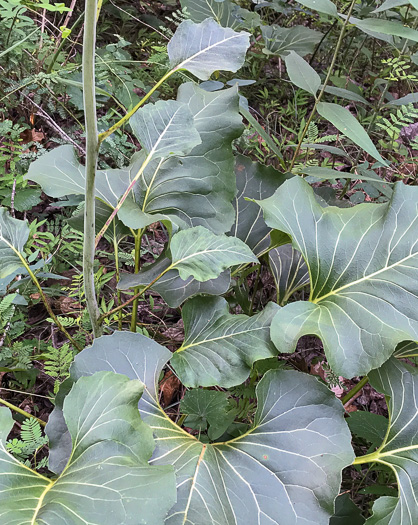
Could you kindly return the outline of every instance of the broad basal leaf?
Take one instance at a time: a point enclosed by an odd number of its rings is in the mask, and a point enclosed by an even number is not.
[[[398,498],[392,497],[383,497],[376,501],[373,507],[373,516],[367,520],[366,525],[415,525],[418,521],[418,504],[417,500],[418,484],[418,378],[417,369],[392,358],[380,368],[369,375],[372,386],[380,392],[384,393],[388,400],[389,420],[389,427],[383,442],[376,452],[355,459],[356,464],[376,462],[392,469],[396,475],[399,494]]]
[[[194,118],[194,124],[202,139],[202,144],[197,146],[186,156],[179,158],[169,158],[161,164],[157,160],[149,166],[135,188],[136,200],[142,211],[151,214],[159,213],[182,220],[190,226],[202,225],[218,234],[229,230],[234,220],[232,203],[236,190],[234,170],[234,157],[232,151],[232,141],[241,135],[243,129],[242,120],[239,114],[238,91],[236,86],[226,90],[210,93],[191,83],[181,85],[178,94],[178,101],[188,106]],[[134,171],[139,169],[145,157],[141,153],[134,158]]]
[[[64,400],[63,415],[72,443],[71,455],[63,472],[58,478],[51,480],[21,464],[5,450],[4,443],[13,423],[10,413],[7,409],[0,409],[0,522],[9,525],[32,524],[55,525],[59,523],[103,525],[137,524],[139,515],[143,523],[162,524],[168,510],[175,500],[173,473],[171,467],[149,467],[148,460],[154,447],[151,430],[142,421],[137,410],[137,403],[144,387],[141,383],[110,372],[100,372],[90,377],[80,378]]]
[[[347,209],[332,207],[322,208],[316,201],[312,188],[302,178],[293,178],[285,183],[272,197],[260,202],[268,225],[286,233],[292,238],[293,246],[301,252],[308,266],[311,284],[310,302],[298,302],[287,305],[278,312],[272,324],[272,337],[279,350],[292,353],[300,336],[313,333],[321,338],[330,364],[336,373],[348,377],[366,374],[386,361],[400,341],[418,339],[418,283],[416,276],[418,265],[418,189],[396,182],[391,202],[383,204],[363,204]]]
[[[145,392],[138,407],[146,421],[153,428],[157,445],[151,464],[169,463],[175,466],[177,477],[178,500],[166,520],[167,525],[193,524],[198,525],[218,524],[225,525],[240,525],[278,523],[289,525],[328,525],[341,481],[341,469],[352,461],[353,457],[348,430],[344,421],[342,405],[327,388],[311,376],[292,371],[269,371],[257,386],[258,407],[253,426],[247,434],[226,443],[204,444],[182,430],[164,414],[158,403],[157,382],[164,364],[170,357],[170,352],[153,341],[139,334],[124,332],[96,339],[91,347],[78,355],[72,369],[73,379],[102,370],[116,370],[133,378],[140,378],[145,384]]]
[[[315,96],[321,84],[320,76],[316,72],[302,57],[293,50],[292,49],[285,58],[287,72],[292,83],[298,87],[310,93]]]
[[[151,160],[134,189],[138,210],[136,215],[141,215],[141,224],[153,223],[151,215],[157,214],[155,221],[161,220],[162,215],[180,225],[185,224],[192,226],[200,224],[218,233],[229,231],[234,219],[232,202],[236,190],[233,164],[232,141],[242,133],[243,127],[239,111],[237,87],[210,94],[192,83],[186,83],[179,88],[178,103],[186,105],[193,117],[195,126],[202,139],[202,143],[194,147],[188,155],[181,157],[171,156],[164,161],[157,158]],[[74,150],[71,146],[62,146],[47,153],[31,164],[27,178],[39,183],[47,194],[53,197],[61,197],[71,194],[85,194],[85,168],[79,163]],[[133,155],[129,168],[118,170],[96,171],[96,197],[108,206],[109,216],[148,156],[144,150]],[[131,210],[126,216],[133,220]],[[122,210],[119,215],[127,220]]]
[[[274,192],[289,176],[281,173],[271,166],[266,166],[256,162],[252,162],[249,158],[242,155],[236,155],[235,173],[238,191],[234,201],[235,215],[236,213],[235,223],[231,229],[230,235],[237,237],[245,242],[258,257],[269,248],[270,242],[270,233],[271,229],[266,224],[262,216],[262,212],[257,204],[248,199],[264,199],[272,195]]]
[[[208,19],[198,24],[188,20],[181,23],[168,45],[167,49],[171,67],[177,70],[185,69],[202,80],[208,80],[212,73],[219,70],[235,72],[242,67],[249,44],[249,33],[243,32],[236,32],[229,28],[223,28],[212,19]]]
[[[7,209],[0,206],[0,280],[6,277],[22,267],[22,261],[18,254],[22,253],[29,236],[29,228],[26,221],[19,220],[11,217]]]
[[[182,0],[180,1],[182,8],[187,8],[187,12],[193,22],[202,22],[209,18],[213,18],[220,26],[236,29],[240,27],[240,21],[234,14],[238,6],[229,0]]]
[[[194,118],[189,108],[186,104],[171,100],[159,101],[154,104],[149,104],[139,109],[130,119],[130,124],[137,138],[147,153],[152,155],[156,158],[166,157],[172,155],[184,155],[188,153],[196,146],[202,142],[199,134],[194,125]]]
[[[277,294],[277,303],[283,307],[292,295],[301,288],[309,284],[309,273],[308,268],[300,252],[294,249],[291,244],[286,244],[269,251],[269,262],[270,266],[276,286]]]
[[[184,322],[185,336],[183,344],[173,355],[171,363],[183,384],[189,387],[208,386],[218,385],[224,387],[234,386],[243,383],[248,377],[252,366],[255,361],[277,355],[277,351],[270,340],[270,323],[277,310],[277,306],[271,303],[261,312],[251,317],[244,315],[230,315],[227,301],[219,297],[196,297],[185,304],[182,310],[182,317]]]
[[[237,238],[224,235],[216,235],[201,226],[197,226],[179,232],[173,236],[170,244],[171,260],[172,258],[171,268],[177,269],[181,278],[185,280],[192,276],[197,280],[202,282],[217,278],[223,271],[235,265],[254,262],[259,262],[249,248],[244,242]]]
[[[228,291],[230,283],[230,274],[229,270],[221,273],[218,278],[202,282],[190,277],[185,280],[181,279],[178,270],[174,268],[169,270],[150,288],[160,294],[168,305],[173,308],[180,306],[184,301],[190,297],[200,294],[217,295],[222,295]],[[168,269],[171,264],[170,259],[163,254],[156,262],[143,268],[139,273],[133,274],[122,274],[118,285],[118,289],[125,290],[147,285]]]
[[[389,165],[380,155],[367,133],[355,117],[351,114],[349,110],[337,104],[331,103],[320,102],[317,106],[318,113],[324,118],[330,122],[341,132],[374,158],[380,162],[385,166]]]
[[[261,29],[265,44],[264,53],[282,56],[285,56],[292,50],[302,56],[313,53],[315,47],[319,42],[323,36],[320,32],[312,30],[304,26],[294,26],[289,28],[285,28],[275,25],[262,25]]]

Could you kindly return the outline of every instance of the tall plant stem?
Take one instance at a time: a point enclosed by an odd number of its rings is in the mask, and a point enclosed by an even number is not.
[[[119,283],[120,277],[119,262],[118,247],[118,243],[116,237],[114,234],[113,239],[114,253],[115,259],[116,279],[117,283]],[[118,329],[122,331],[122,311],[119,312],[118,321]],[[118,288],[117,293],[117,297],[118,305],[120,305],[122,301],[121,298],[121,292]]]
[[[179,70],[178,68],[174,68],[164,75],[146,95],[142,98],[138,104],[121,119],[115,124],[105,132],[100,133],[99,138],[99,144],[109,136],[115,131],[126,123],[132,116],[152,95],[172,74]]]
[[[97,161],[99,146],[97,124],[95,90],[95,66],[94,62],[95,54],[96,28],[97,0],[86,0],[85,7],[85,18],[83,42],[83,93],[86,130],[86,172],[85,195],[84,229],[83,267],[85,296],[94,337],[101,336],[101,329],[98,321],[100,314],[97,303],[94,280],[95,232],[95,182]]]
[[[354,397],[364,386],[368,383],[369,379],[367,376],[365,376],[356,384],[354,388],[353,388],[343,397],[341,401],[343,405],[344,405]]]
[[[345,31],[352,13],[356,0],[352,0],[348,11],[347,16],[342,26],[341,30],[328,72],[325,79],[321,90],[319,94],[316,98],[314,106],[303,130],[301,136],[294,154],[288,171],[292,171],[293,168],[298,156],[304,139],[308,130],[310,124],[315,116],[317,107],[323,96],[334,68],[343,39]]]
[[[141,244],[142,234],[143,230],[139,230],[135,237],[135,273],[138,273],[140,268],[140,258]],[[139,294],[138,296],[139,291],[139,287],[134,289],[134,295],[137,296],[133,301],[131,322],[130,329],[132,332],[136,332],[137,317]]]
[[[38,421],[41,426],[45,427],[46,423],[40,419],[33,415],[14,405],[0,398],[0,403],[6,406],[12,410],[28,418],[34,419]]]

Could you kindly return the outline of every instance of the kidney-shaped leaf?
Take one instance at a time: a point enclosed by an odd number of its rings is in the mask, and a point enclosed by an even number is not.
[[[237,238],[224,235],[216,235],[202,226],[196,226],[179,232],[173,236],[170,244],[171,260],[172,258],[171,268],[177,269],[181,278],[185,280],[192,276],[197,280],[202,282],[217,278],[223,271],[235,265],[254,262],[258,262],[252,251],[244,242]]]
[[[230,271],[223,271],[216,279],[211,279],[205,282],[201,282],[191,277],[185,280],[180,278],[178,270],[174,268],[167,270],[171,263],[170,259],[163,254],[155,263],[144,267],[137,274],[122,274],[118,285],[118,289],[125,290],[148,285],[164,272],[167,271],[161,278],[152,285],[151,289],[160,294],[167,304],[173,308],[180,306],[184,301],[190,297],[201,294],[216,295],[222,295],[228,291],[230,283]]]
[[[292,371],[269,371],[257,386],[258,406],[253,428],[244,435],[226,443],[204,444],[180,428],[164,414],[158,403],[157,382],[163,366],[170,356],[170,352],[153,341],[139,334],[121,332],[95,340],[92,347],[83,351],[77,356],[71,372],[73,379],[101,370],[114,370],[145,382],[145,391],[138,408],[154,432],[157,446],[151,463],[157,465],[161,463],[174,465],[176,470],[178,495],[176,504],[170,511],[165,524],[174,525],[189,523],[196,525],[220,524],[225,525],[245,525],[261,523],[284,523],[288,525],[328,525],[341,482],[341,470],[352,461],[353,455],[350,443],[350,435],[343,417],[342,405],[327,388],[311,376]]]
[[[238,8],[238,6],[229,0],[182,0],[180,1],[182,8],[187,8],[187,13],[194,22],[201,22],[209,18],[213,18],[219,24],[224,27],[229,27],[233,29],[236,29],[240,27],[241,23],[238,17],[234,15]]]
[[[139,109],[130,119],[130,124],[136,136],[145,150],[156,158],[166,157],[170,155],[184,155],[190,152],[196,146],[202,142],[199,134],[194,125],[194,121],[192,113],[187,105],[173,100],[159,101],[154,104],[149,104],[144,107]]]
[[[261,29],[265,44],[264,53],[285,56],[292,50],[302,56],[304,56],[313,52],[316,44],[318,44],[323,35],[319,32],[299,25],[288,28],[281,27],[276,25],[262,25]]]
[[[178,101],[188,106],[194,118],[194,124],[202,139],[202,144],[197,145],[189,154],[180,158],[169,158],[160,165],[156,159],[147,169],[135,187],[135,196],[143,211],[150,214],[160,213],[176,217],[191,226],[202,225],[217,233],[228,231],[233,222],[233,208],[231,203],[236,191],[235,178],[233,170],[234,158],[232,151],[232,141],[242,134],[243,126],[239,111],[238,88],[234,87],[213,93],[209,93],[192,83],[181,85],[178,94]],[[134,163],[134,172],[138,170],[145,157],[140,153]]]
[[[212,73],[219,70],[235,72],[242,67],[249,44],[249,33],[243,32],[236,32],[229,28],[223,28],[210,18],[198,24],[188,20],[182,22],[169,43],[167,49],[171,67],[177,70],[185,69],[202,80],[208,80]]]
[[[89,377],[80,378],[64,400],[63,416],[72,440],[71,455],[65,468],[58,478],[51,480],[23,465],[5,451],[4,443],[14,422],[6,409],[0,409],[0,522],[9,525],[28,523],[49,525],[84,523],[118,525],[122,523],[136,525],[140,514],[143,523],[161,525],[167,512],[175,500],[173,468],[149,466],[148,461],[154,447],[151,430],[140,418],[136,405],[144,387],[141,383],[110,372],[100,372]]]
[[[3,279],[17,270],[22,267],[22,259],[23,255],[19,256],[22,253],[29,236],[29,228],[26,221],[16,219],[11,217],[7,209],[0,206],[0,279]]]
[[[362,126],[350,112],[349,110],[337,104],[332,103],[320,102],[317,107],[318,113],[324,118],[330,122],[341,132],[377,160],[387,167],[388,163],[383,159],[368,135]]]
[[[418,486],[418,378],[417,369],[392,358],[379,369],[371,372],[369,377],[372,386],[389,398],[388,404],[389,416],[389,427],[384,440],[378,450],[370,454],[356,459],[357,464],[376,462],[392,469],[396,475],[399,493],[398,497],[384,497],[377,500],[373,507],[373,516],[366,521],[366,525],[415,525],[418,521],[418,504],[417,500]]]
[[[312,189],[304,179],[294,178],[284,183],[272,197],[260,202],[267,224],[290,235],[295,248],[301,252],[309,268],[311,287],[310,302],[297,302],[287,305],[278,312],[272,324],[272,337],[279,350],[292,353],[300,336],[313,333],[321,338],[330,364],[335,371],[345,377],[364,375],[387,360],[399,342],[418,339],[418,283],[416,276],[418,265],[418,188],[406,186],[402,183],[396,183],[391,201],[384,204],[363,204],[347,209],[332,207],[322,208],[317,202]]]
[[[178,376],[184,385],[191,387],[218,385],[224,387],[234,386],[243,383],[248,377],[252,366],[255,361],[277,355],[277,351],[270,340],[270,323],[277,310],[277,306],[271,303],[261,312],[251,317],[244,315],[230,315],[227,301],[219,297],[197,297],[188,301],[182,310],[185,332],[185,339],[181,347],[174,353],[171,362]]]
[[[266,225],[259,206],[250,199],[264,199],[271,196],[274,192],[289,176],[281,173],[271,166],[265,166],[257,162],[252,162],[249,158],[242,155],[236,155],[235,171],[238,191],[234,200],[235,216],[235,222],[230,232],[230,235],[237,237],[245,242],[258,257],[269,248],[271,228]]]
[[[269,251],[269,262],[270,266],[276,286],[277,294],[277,303],[283,307],[294,293],[301,288],[309,284],[309,273],[308,268],[300,252],[294,249],[291,244],[287,244],[273,249]]]

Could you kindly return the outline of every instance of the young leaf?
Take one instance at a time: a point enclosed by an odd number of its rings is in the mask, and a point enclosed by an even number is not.
[[[200,294],[217,295],[222,295],[228,291],[230,284],[230,271],[223,271],[217,278],[202,282],[190,277],[185,280],[180,278],[178,270],[173,268],[165,273],[151,288],[161,295],[164,300],[170,307],[175,308],[179,306],[190,297]],[[122,274],[118,285],[118,289],[123,290],[132,289],[138,286],[145,286],[149,284],[160,275],[167,270],[171,263],[170,259],[163,253],[155,263],[143,267],[139,273],[133,274]]]
[[[276,356],[277,352],[270,340],[270,325],[278,306],[271,303],[261,312],[251,317],[244,315],[230,315],[227,301],[219,297],[197,297],[188,301],[182,309],[182,317],[184,322],[185,336],[183,344],[173,355],[171,363],[183,384],[189,387],[208,386],[218,385],[224,387],[234,386],[243,383],[249,376],[253,363],[258,360]]]
[[[416,368],[392,358],[380,368],[371,372],[370,381],[374,388],[389,398],[388,407],[390,416],[389,421],[389,428],[383,442],[377,451],[365,456],[356,459],[356,463],[376,462],[391,468],[396,475],[399,493],[398,498],[392,497],[384,497],[377,500],[373,507],[373,515],[366,521],[366,525],[415,525],[418,521],[418,508],[416,497],[418,486],[418,416],[417,412],[418,396],[418,376]]]
[[[308,268],[300,252],[296,250],[290,244],[286,244],[269,251],[269,262],[275,283],[277,292],[277,302],[280,306],[284,306],[292,295],[301,288],[309,284],[309,273]]]
[[[309,268],[311,287],[310,302],[294,302],[278,311],[272,323],[272,339],[280,351],[288,353],[293,351],[299,338],[306,334],[314,334],[322,339],[328,360],[333,370],[344,377],[364,375],[387,360],[398,343],[405,340],[418,340],[418,284],[415,276],[418,266],[418,217],[417,213],[418,189],[396,182],[391,202],[383,204],[361,204],[353,208],[321,207],[316,200],[313,190],[305,180],[294,177],[281,186],[273,196],[259,203],[264,211],[264,217],[268,225],[286,233],[292,238],[293,246],[301,252]]]
[[[249,44],[249,33],[243,32],[236,32],[229,28],[220,27],[213,19],[207,19],[198,24],[186,19],[181,23],[168,45],[167,49],[171,67],[177,70],[186,69],[201,80],[208,80],[215,71],[219,70],[235,72],[242,67]]]
[[[18,254],[22,253],[29,236],[29,228],[26,221],[16,219],[11,217],[7,209],[0,206],[0,279],[3,279],[22,267],[22,261]]]
[[[192,276],[197,280],[202,282],[217,278],[223,271],[235,265],[254,262],[259,262],[248,246],[239,239],[222,235],[216,235],[200,225],[193,228],[187,229],[179,232],[173,236],[170,245],[170,249],[172,262],[171,266],[178,270],[180,277],[185,280]]]
[[[6,452],[4,444],[13,423],[9,410],[0,409],[0,472],[1,476],[0,499],[0,523],[41,523],[47,525],[56,525],[58,516],[63,523],[106,523],[110,525],[136,524],[138,514],[146,522],[162,525],[167,512],[175,500],[175,491],[172,467],[149,467],[148,460],[154,447],[151,429],[141,421],[136,405],[144,387],[141,383],[110,372],[100,372],[90,377],[80,378],[64,400],[63,417],[72,441],[71,455],[62,474],[52,481],[21,464]]]
[[[329,525],[363,525],[366,520],[362,517],[360,509],[355,505],[348,494],[343,494],[338,496],[335,502],[335,514],[331,519]]]
[[[381,12],[401,6],[405,5],[409,3],[408,0],[385,0],[379,7],[375,9],[372,13],[377,13]]]
[[[185,426],[201,431],[207,430],[209,425],[208,437],[212,440],[219,438],[233,421],[235,416],[235,412],[231,403],[228,399],[228,393],[212,390],[193,389],[187,391],[180,404],[180,411],[187,416],[184,421]]]
[[[324,118],[330,122],[341,132],[377,160],[385,166],[389,165],[381,156],[368,135],[364,129],[354,116],[345,108],[337,104],[331,103],[320,102],[317,107],[318,113]]]
[[[278,55],[284,57],[292,50],[302,56],[304,56],[313,52],[316,44],[318,44],[322,37],[322,33],[315,31],[304,26],[294,26],[289,28],[285,28],[275,25],[262,25],[261,30],[265,44],[264,53]]]
[[[300,524],[314,520],[315,525],[328,525],[334,509],[334,500],[339,491],[342,469],[352,461],[351,437],[345,422],[341,405],[328,388],[312,377],[295,371],[269,371],[257,385],[257,411],[251,430],[242,436],[226,443],[204,444],[178,427],[159,407],[157,384],[162,368],[172,353],[139,333],[117,332],[113,335],[95,339],[93,346],[78,354],[72,369],[73,379],[104,369],[126,373],[128,377],[141,379],[145,385],[145,391],[139,405],[139,410],[155,433],[157,445],[152,464],[170,463],[175,466],[178,482],[177,504],[170,510],[166,523],[191,523],[198,525],[217,523],[224,525],[244,525],[264,523]]]
[[[329,0],[296,0],[301,4],[309,8],[317,11],[323,13],[327,14],[331,16],[338,16],[337,7]]]
[[[202,142],[199,134],[194,125],[194,119],[190,110],[187,105],[173,100],[166,100],[151,104],[139,109],[130,119],[130,124],[134,133],[147,153],[152,155],[156,158],[166,157],[172,155],[184,155],[188,153],[196,146]]]
[[[292,83],[298,87],[310,93],[315,96],[321,84],[321,79],[314,69],[299,55],[295,51],[291,50],[285,58],[287,72]]]
[[[328,180],[338,180],[342,178],[351,178],[365,180],[384,184],[391,185],[392,183],[380,178],[377,174],[373,177],[363,175],[363,173],[355,174],[333,170],[329,168],[324,168],[317,166],[307,166],[305,167],[301,167],[299,171],[307,175],[321,179]]]
[[[370,106],[370,103],[359,94],[349,90],[332,86],[325,86],[325,92],[347,100],[359,102]]]
[[[274,192],[289,176],[281,173],[271,166],[266,166],[256,162],[252,162],[249,158],[242,155],[236,155],[235,171],[238,191],[235,197],[234,204],[235,212],[236,216],[234,224],[229,234],[238,238],[245,242],[258,257],[269,248],[270,242],[270,233],[271,229],[266,224],[263,218],[259,206],[251,200],[246,199],[264,199],[271,196]]]

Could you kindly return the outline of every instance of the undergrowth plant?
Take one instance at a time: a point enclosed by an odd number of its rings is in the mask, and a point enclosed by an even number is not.
[[[10,410],[0,409],[0,524],[77,524],[314,525],[415,525],[418,521],[418,374],[414,363],[418,353],[418,189],[399,180],[388,159],[386,143],[380,152],[370,136],[383,130],[395,142],[402,128],[414,123],[417,98],[393,100],[388,96],[390,83],[412,79],[402,60],[418,40],[411,13],[417,15],[418,3],[385,2],[373,11],[370,3],[299,0],[297,9],[280,1],[250,2],[182,0],[182,20],[167,45],[166,72],[141,98],[123,99],[124,115],[107,129],[98,133],[95,74],[96,27],[102,2],[85,1],[82,80],[86,141],[84,164],[72,144],[61,145],[32,162],[26,179],[38,183],[48,197],[83,196],[83,212],[68,220],[75,229],[84,231],[82,276],[72,277],[67,290],[82,304],[77,316],[57,316],[44,289],[50,276],[34,263],[39,256],[27,223],[0,207],[0,277],[10,293],[15,275],[29,275],[53,322],[67,342],[50,346],[39,357],[52,381],[55,405],[46,427],[23,409],[1,399],[1,403],[29,419],[22,424],[21,438],[7,439],[14,424]],[[264,55],[263,68],[270,60],[282,68],[286,83],[301,91],[309,103],[296,130],[288,128],[288,141],[274,140],[254,116],[243,93],[249,84],[234,76],[242,67],[256,69],[246,53]],[[374,83],[371,99],[338,84],[338,58],[358,38],[358,55],[368,38],[388,43],[400,60],[385,63],[391,73]],[[165,344],[159,327],[144,328],[138,321],[139,300],[153,311],[152,294],[159,294],[169,310],[181,312],[181,338]],[[387,485],[363,517],[341,480],[346,468]],[[331,30],[338,27],[326,71],[320,73],[314,58],[327,35],[303,25],[279,25],[290,12],[296,17],[302,8],[307,17],[317,11]],[[128,165],[98,170],[100,149],[115,132],[128,131],[137,147]],[[389,417],[345,416],[345,409],[367,382],[386,399]],[[303,336],[316,336],[323,343],[318,378],[299,369],[296,351]],[[177,407],[164,405],[161,392],[168,373],[178,378],[182,394]],[[240,138],[244,129],[243,118],[261,139],[254,157],[242,155]],[[160,223],[162,250],[144,265],[144,243],[156,223]],[[113,271],[105,272],[94,264],[105,247],[112,252]],[[162,100],[157,91],[174,77],[178,89],[174,99]],[[0,323],[8,326],[13,295],[0,302]],[[364,194],[367,188],[378,203],[345,198],[354,187]],[[117,290],[107,301],[100,291],[113,282]],[[35,455],[48,441],[49,457],[38,462]],[[266,152],[271,165],[251,160]],[[127,239],[133,240],[133,257],[125,251]],[[269,275],[275,298],[265,293]],[[314,158],[317,151],[327,152],[327,160]],[[347,380],[355,380],[353,389],[343,390]],[[119,43],[120,60],[129,60]],[[268,110],[278,111],[279,104],[265,105]],[[73,293],[82,281],[83,293]],[[392,143],[391,158],[399,151]]]

